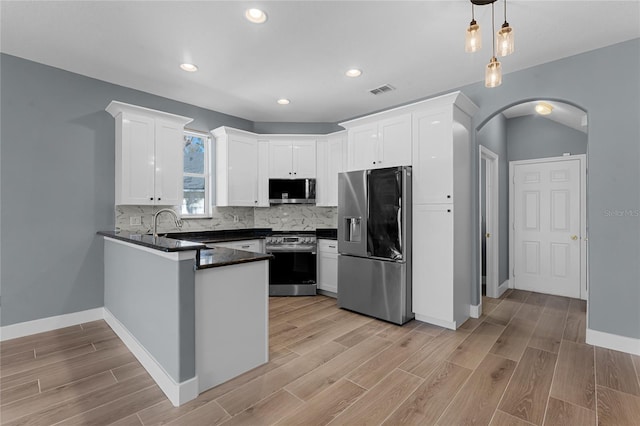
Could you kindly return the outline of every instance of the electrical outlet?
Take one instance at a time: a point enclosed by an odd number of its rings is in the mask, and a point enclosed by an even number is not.
[[[130,225],[133,226],[137,226],[141,225],[141,217],[139,216],[131,216],[130,219]]]
[[[239,219],[237,215],[233,215],[233,222],[235,223],[239,222]]]

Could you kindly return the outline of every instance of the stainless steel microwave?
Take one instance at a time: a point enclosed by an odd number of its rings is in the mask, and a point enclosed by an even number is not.
[[[316,200],[316,179],[269,179],[269,200],[270,204],[315,204]]]

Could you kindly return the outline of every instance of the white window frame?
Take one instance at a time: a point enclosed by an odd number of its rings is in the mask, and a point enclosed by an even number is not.
[[[205,140],[204,149],[204,173],[190,173],[184,172],[184,162],[183,165],[183,177],[195,177],[204,178],[205,186],[204,214],[182,214],[180,218],[187,219],[192,219],[211,218],[212,205],[211,180],[211,152],[212,142],[211,135],[207,133],[198,131],[185,129],[183,135],[184,137],[189,136],[194,136],[202,138]],[[183,189],[183,200],[184,198],[184,187]],[[182,206],[180,206],[180,211],[182,211]]]

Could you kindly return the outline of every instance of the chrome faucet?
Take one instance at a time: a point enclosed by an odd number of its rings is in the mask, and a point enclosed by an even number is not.
[[[153,236],[154,238],[158,237],[157,230],[157,219],[160,214],[164,212],[170,213],[173,217],[176,227],[181,228],[183,224],[183,222],[173,210],[168,208],[163,208],[154,214],[153,219]]]

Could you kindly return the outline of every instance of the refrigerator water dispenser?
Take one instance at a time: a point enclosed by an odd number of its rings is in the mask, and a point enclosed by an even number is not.
[[[361,217],[347,217],[346,220],[345,232],[346,230],[345,241],[352,242],[361,242]]]

